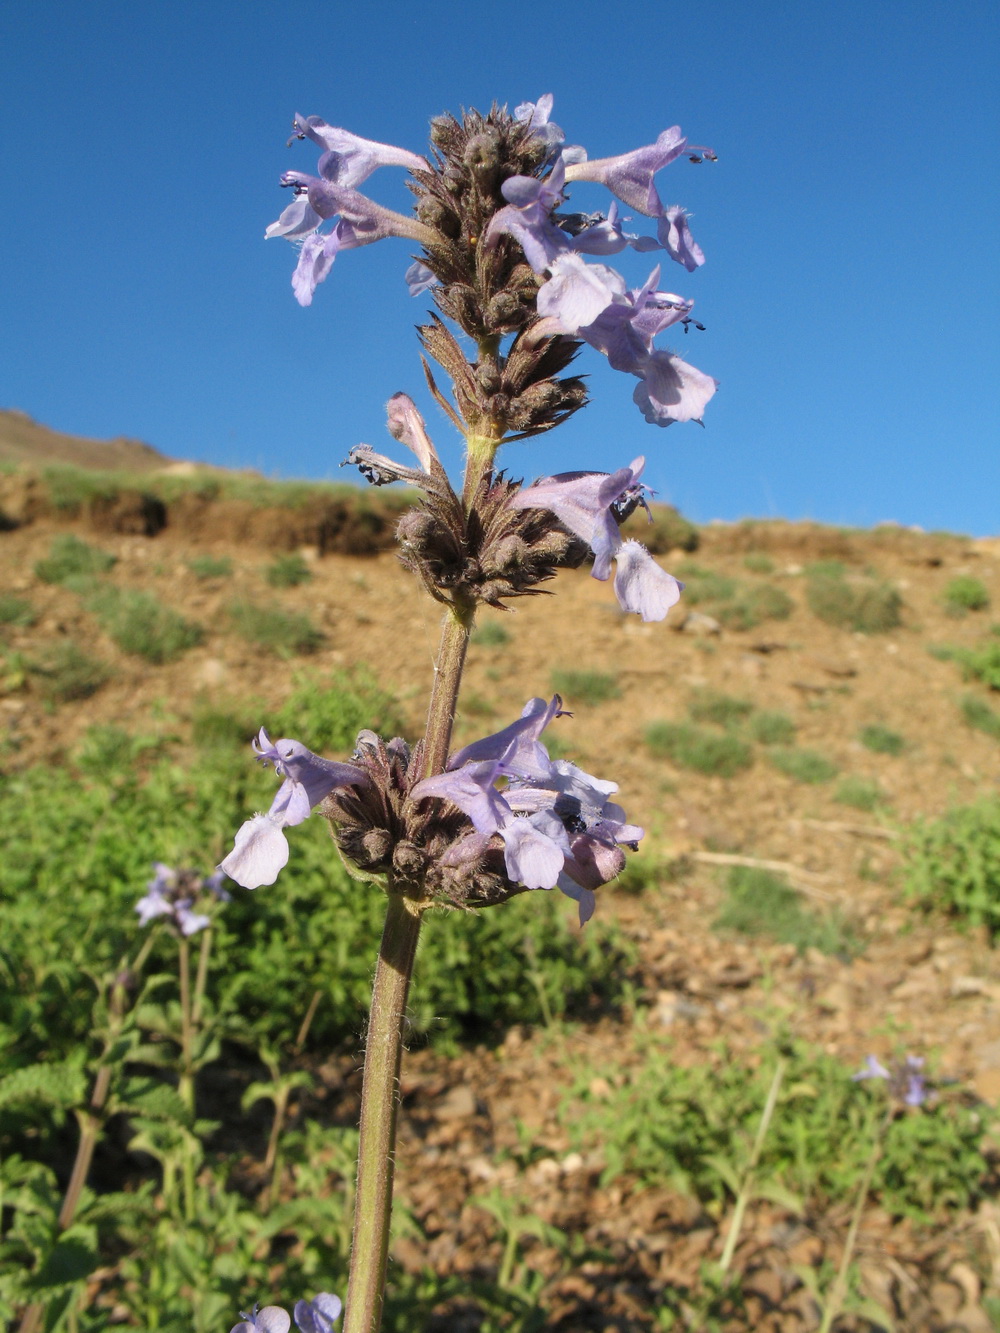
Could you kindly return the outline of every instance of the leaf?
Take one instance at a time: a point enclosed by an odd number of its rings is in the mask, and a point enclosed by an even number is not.
[[[40,1292],[64,1287],[87,1278],[100,1265],[100,1256],[89,1244],[78,1238],[64,1237],[54,1247],[46,1257],[38,1271],[32,1275],[28,1284],[31,1291]]]
[[[126,1081],[115,1099],[115,1111],[140,1113],[145,1116],[177,1123],[189,1129],[192,1123],[191,1113],[176,1089],[168,1084],[149,1078],[133,1078]]]
[[[86,1095],[86,1077],[79,1065],[67,1061],[56,1064],[38,1064],[24,1067],[9,1074],[0,1081],[0,1106],[27,1102],[69,1109],[81,1103]]]

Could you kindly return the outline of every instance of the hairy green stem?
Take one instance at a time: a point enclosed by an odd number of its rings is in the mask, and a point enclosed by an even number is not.
[[[450,607],[443,623],[441,640],[428,712],[422,777],[428,777],[443,771],[448,757],[458,695],[475,608],[472,604],[466,607]]]
[[[755,1175],[764,1143],[774,1112],[787,1064],[785,1058],[779,1058],[772,1081],[735,1208],[720,1264],[721,1273],[725,1275],[731,1265],[741,1231],[746,1208],[751,1198]]]
[[[406,1003],[421,921],[421,907],[401,895],[390,894],[373,990],[366,1045],[362,1099],[355,1218],[350,1273],[343,1333],[376,1333],[380,1326],[388,1255],[402,1043]]]
[[[181,1069],[178,1087],[178,1092],[188,1109],[193,1113],[194,1109],[194,1086],[191,1066],[192,1060],[192,1019],[190,973],[190,952],[187,938],[181,938],[179,942],[179,988],[181,1027]]]

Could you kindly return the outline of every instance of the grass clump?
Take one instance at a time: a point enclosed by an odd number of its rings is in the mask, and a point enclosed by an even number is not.
[[[884,795],[876,780],[855,775],[851,775],[844,778],[838,785],[834,799],[839,803],[864,812],[871,812],[884,802]]]
[[[265,577],[268,584],[276,588],[289,588],[298,586],[312,579],[312,573],[303,556],[297,552],[278,556],[265,571]]]
[[[886,632],[899,626],[901,622],[902,597],[889,583],[869,578],[854,580],[846,579],[841,566],[839,573],[831,572],[827,565],[812,566],[808,572],[807,589],[807,601],[810,608],[818,618],[831,625],[864,633]]]
[[[688,563],[679,567],[678,575],[685,583],[683,598],[690,605],[728,601],[734,597],[739,586],[737,580],[694,564]]]
[[[505,646],[510,640],[510,634],[507,628],[496,620],[486,620],[476,627],[471,636],[471,642],[478,646],[489,648],[497,648]]]
[[[13,628],[27,628],[34,624],[37,619],[37,613],[29,601],[10,594],[0,593],[0,626],[9,626]]]
[[[591,671],[557,670],[552,672],[550,679],[552,689],[574,705],[594,706],[621,697],[621,691],[616,677],[609,674]]]
[[[938,819],[919,821],[913,826],[904,845],[904,880],[907,892],[926,908],[941,911],[972,927],[985,926],[994,938],[1000,931],[1000,799],[989,798],[971,805],[955,808]]]
[[[754,753],[748,744],[729,732],[719,732],[692,724],[661,721],[652,724],[647,730],[645,737],[648,747],[655,756],[668,758],[677,765],[709,776],[732,777],[752,766]]]
[[[751,717],[749,727],[752,738],[759,743],[771,745],[787,745],[794,741],[797,729],[795,722],[786,713],[764,710]]]
[[[207,554],[201,554],[191,557],[187,562],[187,567],[194,576],[200,580],[204,580],[224,578],[231,576],[233,568],[233,563],[230,557],[218,557]]]
[[[838,769],[834,763],[817,752],[792,746],[776,746],[768,751],[770,762],[780,771],[796,781],[811,784],[818,784],[827,782],[837,775]]]
[[[353,749],[358,732],[368,728],[387,738],[403,734],[404,724],[396,697],[380,686],[367,667],[359,666],[347,671],[336,671],[324,676],[307,673],[296,674],[292,691],[268,729],[272,735],[302,736],[310,748],[318,752],[343,752]]]
[[[902,754],[906,747],[905,737],[891,729],[875,724],[863,727],[859,733],[859,739],[864,746],[872,752],[895,756]]]
[[[749,867],[733,867],[727,877],[725,902],[715,924],[715,929],[730,930],[752,937],[769,937],[779,943],[793,944],[801,952],[811,946],[825,953],[847,956],[857,952],[857,939],[838,913],[819,913],[803,906],[800,895],[781,877],[765,870]]]
[[[689,716],[696,722],[708,722],[727,727],[732,726],[746,719],[755,710],[751,701],[711,691],[699,691],[688,705]]]
[[[753,573],[767,575],[774,572],[775,566],[773,559],[769,556],[761,552],[751,552],[744,557],[743,564],[744,568]]]
[[[110,678],[111,672],[107,664],[85,653],[73,641],[54,645],[28,663],[28,674],[32,682],[44,699],[53,704],[66,703],[86,699],[96,693]]]
[[[678,549],[688,552],[696,551],[701,541],[696,526],[681,515],[677,509],[671,506],[655,504],[650,507],[652,522],[641,509],[624,524],[623,535],[640,540],[654,555],[663,555]]]
[[[987,609],[991,603],[987,587],[978,579],[968,576],[958,576],[949,582],[944,593],[944,601],[946,609],[953,614],[963,614],[970,611],[979,611]]]
[[[56,537],[51,541],[49,556],[35,563],[34,572],[39,579],[48,584],[62,584],[71,579],[82,577],[93,578],[105,573],[116,563],[116,557],[94,547],[71,534],[65,534]]]
[[[985,701],[974,695],[966,695],[962,700],[960,706],[964,722],[970,727],[1000,740],[1000,716]]]
[[[162,665],[174,660],[184,652],[201,642],[204,634],[202,627],[188,620],[153,596],[135,589],[123,589],[108,586],[96,589],[86,598],[85,605],[95,614],[103,629],[123,652],[142,657],[156,665]]]
[[[228,614],[233,630],[253,647],[284,657],[309,654],[318,651],[325,637],[312,623],[305,614],[287,611],[278,605],[238,600],[229,607]]]

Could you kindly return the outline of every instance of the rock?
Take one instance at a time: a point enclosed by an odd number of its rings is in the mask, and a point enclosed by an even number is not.
[[[930,1301],[935,1310],[949,1322],[955,1319],[964,1302],[962,1289],[954,1283],[944,1280],[937,1280],[931,1284],[929,1295]]]
[[[466,1084],[460,1084],[451,1088],[441,1099],[437,1106],[436,1111],[438,1119],[444,1120],[468,1118],[476,1113],[476,1100],[472,1088]]]

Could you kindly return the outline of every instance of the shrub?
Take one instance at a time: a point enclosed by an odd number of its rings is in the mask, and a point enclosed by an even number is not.
[[[764,744],[787,745],[793,741],[797,730],[795,722],[787,715],[781,712],[764,710],[750,718],[749,728],[752,739]]]
[[[162,665],[175,659],[185,651],[201,642],[204,633],[200,626],[187,620],[155,597],[134,589],[123,589],[108,586],[97,589],[87,597],[85,605],[96,615],[104,630],[124,652],[142,657],[153,664]]]
[[[775,566],[773,559],[764,553],[752,552],[744,556],[743,565],[749,572],[766,575],[773,573]]]
[[[686,602],[693,606],[703,603],[727,601],[735,596],[739,585],[736,580],[696,565],[688,564],[678,568],[678,576],[684,580],[685,586],[683,595]]]
[[[551,688],[573,704],[587,706],[594,706],[621,697],[621,690],[614,675],[590,671],[557,670],[552,672],[550,679]]]
[[[1000,799],[988,798],[968,806],[955,808],[939,819],[919,821],[912,827],[904,845],[904,877],[907,891],[925,907],[940,910],[973,926],[986,926],[993,935],[1000,933]]]
[[[811,609],[818,618],[832,625],[865,633],[885,632],[900,626],[902,601],[898,592],[889,584],[871,579],[849,581],[841,574],[819,573],[814,566],[807,583],[807,600]]]
[[[276,588],[287,588],[297,586],[312,579],[312,572],[301,554],[297,552],[277,557],[265,572],[265,578],[269,585]]]
[[[852,775],[844,778],[838,785],[834,799],[839,803],[867,812],[875,810],[885,799],[878,782],[873,779]]]
[[[317,651],[324,639],[322,632],[316,629],[305,614],[287,611],[274,604],[239,601],[229,607],[229,619],[235,632],[253,646],[285,657],[297,654],[305,655]]]
[[[10,594],[0,593],[0,625],[5,625],[17,628],[27,628],[34,624],[37,618],[37,614],[29,601]]]
[[[496,620],[486,620],[478,625],[471,635],[471,642],[481,647],[494,648],[505,646],[510,641],[510,634],[507,628]]]
[[[945,605],[948,610],[960,613],[983,610],[989,608],[990,600],[988,590],[980,580],[967,576],[959,576],[949,582],[945,590],[944,597]]]
[[[646,731],[646,743],[654,755],[665,757],[680,766],[708,775],[731,777],[752,766],[753,752],[750,746],[730,733],[714,731],[690,724],[661,721],[652,724]]]
[[[753,712],[754,707],[751,701],[711,691],[701,691],[695,695],[688,706],[689,715],[695,722],[708,722],[723,726],[730,726],[743,720]]]
[[[666,505],[651,505],[652,522],[648,522],[648,516],[640,509],[624,526],[624,536],[639,539],[655,555],[662,555],[677,549],[692,552],[698,548],[700,540],[697,528],[674,508]]]
[[[28,663],[28,674],[44,698],[52,703],[62,703],[80,700],[90,697],[105,684],[111,675],[110,668],[103,662],[86,654],[74,643],[68,642],[53,646]]]
[[[107,572],[117,562],[115,557],[90,545],[70,533],[55,537],[51,542],[49,556],[37,562],[34,568],[35,574],[44,582],[51,584],[60,584],[71,578],[79,576],[95,577]]]
[[[715,929],[729,929],[752,937],[767,936],[780,943],[794,944],[800,952],[811,946],[825,953],[849,956],[857,951],[857,939],[841,915],[835,912],[823,914],[804,907],[799,894],[782,878],[762,869],[747,867],[733,867],[727,878],[725,903],[715,923]]]
[[[884,1087],[860,1086],[842,1061],[802,1042],[771,1044],[758,1052],[759,1065],[751,1069],[739,1052],[723,1046],[713,1059],[690,1064],[675,1062],[660,1037],[648,1037],[639,1062],[578,1069],[560,1115],[576,1147],[599,1150],[605,1160],[604,1183],[628,1173],[638,1177],[640,1187],[670,1188],[708,1202],[736,1193],[747,1166],[779,1055],[789,1061],[775,1113],[764,1141],[754,1176],[758,1197],[775,1197],[781,1189],[805,1197],[807,1214],[822,1214],[833,1200],[842,1201],[855,1195],[886,1107]],[[889,1118],[872,1181],[872,1193],[886,1212],[926,1224],[952,1210],[971,1207],[990,1190],[990,1162],[985,1151],[996,1115],[981,1104],[973,1108],[961,1093],[942,1087],[936,1100],[915,1114]]]
[[[1000,717],[985,701],[974,695],[967,695],[962,699],[960,707],[964,720],[967,725],[996,739],[1000,740]]]
[[[279,736],[292,736],[301,739],[316,752],[343,752],[352,750],[359,730],[368,728],[387,738],[403,734],[404,725],[396,698],[380,687],[369,670],[362,665],[347,671],[336,671],[324,677],[302,672],[295,676],[293,691],[285,701],[268,730],[275,739]]]
[[[794,608],[794,601],[783,588],[767,583],[740,590],[729,600],[713,606],[713,613],[720,622],[729,628],[739,630],[750,630],[767,619],[783,620],[788,618]]]
[[[966,648],[944,647],[937,650],[935,655],[957,661],[961,665],[964,679],[979,679],[993,690],[1000,690],[1000,637],[996,637],[994,632],[994,636],[986,640],[978,648]]]
[[[768,751],[768,756],[772,764],[780,771],[797,781],[812,784],[825,783],[835,777],[838,771],[837,766],[819,753],[806,749],[776,746]]]
[[[228,577],[232,574],[233,564],[231,557],[217,557],[206,554],[192,556],[187,562],[187,566],[193,575],[200,580],[216,579]]]
[[[906,741],[902,735],[883,726],[875,724],[863,727],[859,733],[859,739],[864,746],[871,751],[894,756],[900,755],[906,747]]]

